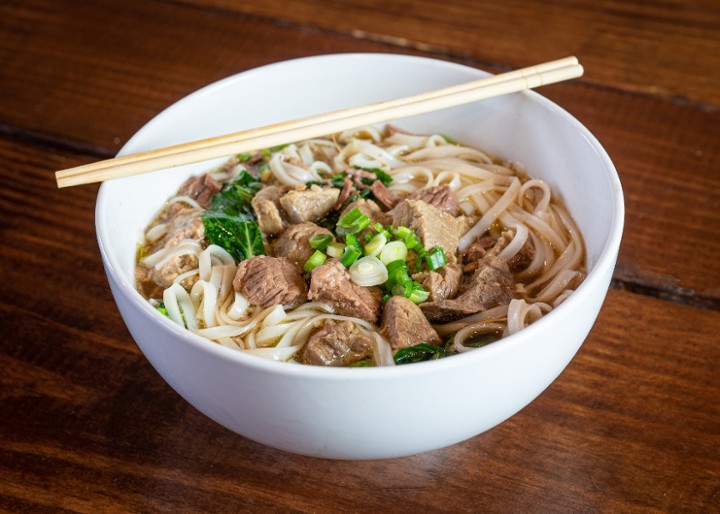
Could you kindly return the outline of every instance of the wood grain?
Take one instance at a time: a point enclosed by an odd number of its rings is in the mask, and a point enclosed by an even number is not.
[[[34,0],[15,4],[0,3],[0,59],[6,68],[0,79],[0,120],[6,125],[66,144],[80,143],[98,155],[111,156],[146,122],[167,106],[200,87],[229,75],[272,62],[310,55],[348,51],[387,51],[387,45],[370,42],[359,43],[351,38],[335,38],[311,31],[299,31],[251,16],[153,2],[150,9],[143,0],[58,3],[51,0]]]
[[[338,50],[389,51],[389,46],[295,30],[242,14],[208,11],[160,4],[141,17],[144,2],[94,2],[74,4],[70,10],[37,0],[35,8],[23,2],[21,12],[10,11],[0,18],[9,27],[10,37],[0,41],[7,54],[11,45],[21,45],[22,51],[12,54],[12,72],[0,85],[0,114],[17,138],[92,152],[99,158],[110,157],[145,121],[185,94],[223,76],[249,67],[287,58]],[[720,225],[717,221],[720,204],[720,166],[715,129],[720,125],[720,111],[679,104],[661,97],[630,94],[621,90],[590,84],[584,80],[544,87],[540,92],[570,111],[598,137],[616,163],[625,190],[627,206],[627,226],[616,279],[624,287],[710,308],[720,307],[720,269],[716,264],[720,249]],[[45,51],[61,38],[67,51],[62,60]],[[152,48],[156,66],[146,67],[144,49]],[[42,12],[53,19],[49,29],[36,21]],[[29,83],[12,77],[31,77],[38,68],[43,74]],[[189,59],[184,55],[190,50],[208,59]],[[120,37],[131,38],[133,44],[116,44]],[[196,33],[214,35],[197,42]],[[93,40],[93,52],[87,54],[87,42]],[[242,37],[238,37],[238,25],[243,25]],[[664,194],[667,188],[675,190],[672,196]],[[695,258],[686,259],[689,247]],[[703,245],[693,244],[701,238]]]
[[[481,59],[485,64],[523,66],[528,62],[539,62],[566,55],[577,55],[586,66],[586,80],[626,90],[696,102],[717,107],[720,101],[720,4],[703,0],[675,0],[651,3],[640,1],[575,2],[570,0],[539,2],[512,0],[502,2],[454,0],[439,2],[428,0],[392,2],[373,0],[344,0],[329,2],[318,0],[272,0],[261,2],[234,2],[230,0],[186,0],[195,5],[212,5],[227,11],[257,14],[273,19],[280,18],[299,25],[320,26],[329,31],[433,53]]]
[[[502,3],[461,1],[345,2],[228,2],[223,0],[58,2],[32,0],[0,4],[0,349],[0,512],[561,512],[716,512],[720,499],[720,344],[720,270],[720,164],[717,150],[718,104],[718,7],[711,2],[534,2],[519,0]],[[225,430],[188,405],[154,371],[130,337],[112,301],[95,240],[93,212],[97,185],[56,190],[53,171],[112,155],[150,117],[185,94],[223,76],[277,60],[339,51],[401,52],[445,58],[497,72],[576,51],[588,70],[583,80],[547,88],[541,92],[570,111],[600,139],[617,166],[626,193],[626,229],[614,282],[597,322],[577,356],[555,382],[529,406],[493,430],[449,448],[391,461],[348,462],[311,459],[268,448]]]
[[[1,215],[7,216],[12,203],[15,223],[5,235],[16,243],[1,254],[6,286],[1,306],[6,334],[0,347],[2,423],[0,429],[0,504],[11,510],[62,509],[85,512],[94,510],[332,512],[339,508],[362,512],[391,508],[395,512],[526,511],[673,511],[680,501],[690,513],[717,500],[716,476],[720,471],[720,411],[716,398],[720,349],[713,341],[720,328],[718,313],[612,290],[597,323],[577,357],[554,384],[526,409],[492,431],[445,450],[386,462],[329,462],[292,455],[253,443],[214,424],[178,397],[156,374],[131,342],[113,305],[91,237],[93,191],[87,189],[74,198],[55,190],[48,195],[50,210],[39,220],[32,215],[38,206],[3,189]],[[0,145],[1,169],[13,169],[35,188],[51,181],[44,168],[68,159],[63,153],[34,153],[6,142]],[[45,296],[64,300],[40,307],[38,295],[27,289],[27,274],[42,269]],[[75,220],[72,231],[51,226],[52,239],[30,236],[64,213]],[[65,240],[77,250],[57,252],[57,240]],[[93,308],[75,309],[89,298]]]

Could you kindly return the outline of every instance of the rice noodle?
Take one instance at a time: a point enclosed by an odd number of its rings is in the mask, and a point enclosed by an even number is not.
[[[485,212],[481,218],[460,240],[458,248],[461,252],[467,250],[474,240],[487,231],[491,224],[495,222],[503,210],[507,209],[510,204],[516,198],[521,186],[519,179],[514,178],[507,190],[503,195],[490,209]]]
[[[168,207],[176,203],[185,203],[196,209],[203,209],[198,202],[188,196],[180,195],[181,196],[176,196],[167,201],[167,205]]]
[[[186,239],[179,242],[176,246],[163,248],[152,254],[146,257],[142,260],[142,264],[147,267],[153,267],[159,269],[166,265],[173,258],[185,255],[192,255],[197,256],[201,250],[201,246],[199,242],[191,239]]]

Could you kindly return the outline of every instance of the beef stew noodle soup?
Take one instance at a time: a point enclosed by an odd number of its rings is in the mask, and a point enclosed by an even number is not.
[[[520,165],[502,160],[439,135],[423,136],[408,134],[389,126],[382,129],[366,128],[234,157],[218,169],[188,180],[148,226],[137,252],[136,285],[143,296],[174,322],[223,346],[278,360],[325,366],[386,366],[440,358],[476,349],[520,330],[556,308],[585,277],[585,251],[582,237],[568,212],[543,181],[529,177]]]

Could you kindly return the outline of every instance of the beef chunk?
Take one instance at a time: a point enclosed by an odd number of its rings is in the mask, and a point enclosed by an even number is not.
[[[340,209],[348,199],[355,189],[352,182],[347,176],[344,180],[343,186],[340,192],[335,204],[333,208],[336,211]]]
[[[163,295],[164,290],[172,284],[175,278],[181,274],[196,268],[198,265],[197,256],[189,254],[179,256],[172,258],[169,262],[159,269],[152,267],[146,267],[142,265],[137,266],[135,270],[135,278],[138,290],[146,297],[150,299],[161,299]]]
[[[402,296],[393,296],[385,303],[380,333],[389,340],[393,349],[406,348],[420,343],[439,344],[441,341],[437,333],[432,327],[418,306],[410,300]]]
[[[280,206],[278,199],[292,189],[290,186],[286,186],[270,185],[263,188],[254,195],[251,204],[256,216],[260,230],[265,234],[270,235],[276,235],[280,233],[286,224],[282,216]]]
[[[136,268],[135,278],[139,289],[147,298],[158,298],[162,296],[163,290],[171,285],[176,277],[181,274],[196,268],[198,265],[197,256],[190,254],[173,257],[165,265],[158,269],[154,267],[147,267],[140,263]],[[175,209],[172,216],[160,221],[169,225],[169,229],[165,236],[152,244],[147,250],[147,255],[151,255],[162,249],[176,247],[182,240],[191,239],[201,242],[205,236],[201,210],[194,208]]]
[[[425,249],[429,250],[436,246],[440,246],[444,251],[449,262],[455,262],[458,243],[461,236],[459,228],[454,217],[421,200],[403,200],[394,210],[394,226],[405,226],[414,230],[422,240]]]
[[[378,205],[374,201],[362,198],[360,198],[350,203],[341,213],[341,217],[345,215],[357,206],[361,213],[366,215],[371,219],[373,223],[379,223],[383,225],[388,225],[392,224],[393,219],[391,215],[382,211]]]
[[[494,247],[496,243],[496,239],[488,235],[484,235],[473,242],[467,250],[463,253],[462,257],[464,263],[468,263],[481,260],[486,256],[488,251]]]
[[[311,336],[305,346],[301,359],[304,364],[327,366],[347,366],[357,361],[373,357],[373,340],[359,332],[356,326],[349,321],[341,321],[337,323],[327,320],[322,327]]]
[[[483,235],[474,241],[467,250],[460,255],[460,259],[463,264],[463,269],[466,273],[475,271],[479,267],[482,265],[482,260],[487,256],[489,251],[496,245],[497,240],[489,235]]]
[[[301,268],[314,252],[314,250],[309,244],[309,239],[315,235],[322,234],[332,234],[329,230],[318,226],[310,221],[295,225],[290,225],[280,236],[274,243],[272,247],[273,255],[280,257],[285,257],[296,263]]]
[[[188,239],[199,241],[203,240],[205,236],[203,220],[202,219],[202,211],[194,208],[185,208],[178,211],[167,221],[170,225],[169,229],[165,236],[158,242],[154,246],[153,251],[162,247],[171,247],[175,246],[183,240]]]
[[[250,304],[265,307],[281,304],[287,307],[295,307],[305,302],[307,295],[307,286],[304,280],[300,269],[290,260],[283,257],[256,256],[240,263],[233,281],[234,289],[242,294]]]
[[[489,255],[483,260],[470,279],[462,288],[460,293],[456,298],[422,303],[420,308],[427,318],[433,321],[449,321],[457,319],[501,305],[508,304],[513,297],[514,289],[514,282],[506,261],[494,255]]]
[[[388,188],[379,180],[375,180],[372,184],[370,189],[377,201],[387,209],[392,209],[396,204],[398,200]]]
[[[456,222],[455,223],[458,230],[461,238],[479,221],[480,217],[473,215],[468,216],[468,215],[461,214],[455,218]]]
[[[471,272],[480,267],[486,258],[499,255],[502,250],[512,241],[514,234],[512,230],[505,230],[497,239],[487,233],[476,240],[461,257],[463,263],[465,272]],[[516,273],[523,270],[529,265],[533,258],[535,253],[535,249],[530,239],[528,239],[518,253],[508,261],[509,272]]]
[[[456,264],[447,264],[438,270],[429,272],[427,276],[422,283],[423,287],[430,292],[429,300],[432,302],[452,298],[457,294],[460,288],[462,276],[462,269]]]
[[[378,317],[380,308],[380,291],[376,288],[369,288],[358,285],[352,281],[348,272],[338,259],[332,258],[312,271],[308,298],[331,306],[337,314],[356,317],[375,323]]]
[[[326,214],[334,207],[341,190],[334,188],[323,188],[313,185],[309,189],[293,190],[279,198],[279,202],[286,214],[288,220],[292,223],[300,223],[308,221],[314,221],[320,218]]]
[[[220,191],[221,187],[220,183],[213,178],[210,174],[205,174],[197,177],[192,177],[185,182],[180,188],[177,195],[180,196],[187,196],[197,201],[200,206],[206,209],[210,206],[211,198]]]
[[[415,200],[421,200],[435,207],[444,212],[448,213],[454,217],[458,216],[458,200],[453,190],[447,185],[441,185],[428,188],[424,188],[416,191],[409,196],[408,199]]]
[[[508,264],[511,272],[517,273],[527,268],[530,264],[535,256],[536,251],[531,239],[528,238],[519,252],[510,259]]]

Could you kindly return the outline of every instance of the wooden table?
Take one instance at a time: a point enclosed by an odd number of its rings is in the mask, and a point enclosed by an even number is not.
[[[654,2],[597,0],[593,2],[472,1],[268,0],[263,2],[127,0],[6,0],[0,4],[0,288],[0,511],[7,512],[625,512],[717,512],[720,501],[720,73],[720,4],[701,0]],[[349,462],[312,459],[268,448],[223,429],[188,405],[153,371],[128,334],[110,296],[95,239],[93,209],[98,185],[58,190],[53,179],[56,170],[113,156],[134,132],[166,106],[209,82],[259,65],[307,55],[357,51],[419,54],[499,72],[573,54],[587,67],[583,79],[543,88],[541,93],[565,107],[598,136],[617,166],[626,193],[626,229],[613,284],[595,327],[572,363],[535,402],[493,430],[447,449],[390,461]]]

